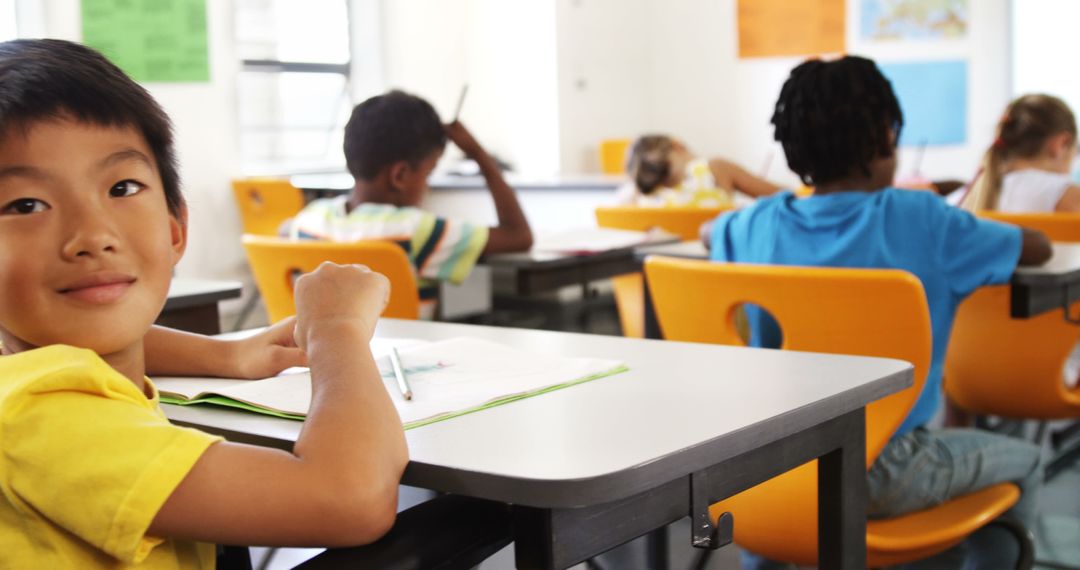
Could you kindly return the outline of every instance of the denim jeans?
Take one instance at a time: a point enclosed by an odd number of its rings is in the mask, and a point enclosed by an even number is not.
[[[872,519],[893,517],[938,505],[955,497],[973,492],[1001,482],[1014,482],[1021,488],[1021,498],[1007,513],[1030,529],[1035,523],[1037,493],[1042,480],[1039,447],[1018,439],[973,429],[928,430],[919,428],[889,442],[868,472],[868,517]],[[905,568],[1008,568],[1019,552],[1014,540],[1003,537],[1000,529],[983,527],[960,545],[928,560],[905,566]],[[742,568],[760,570],[793,568],[789,564],[773,562],[751,553],[744,553]]]

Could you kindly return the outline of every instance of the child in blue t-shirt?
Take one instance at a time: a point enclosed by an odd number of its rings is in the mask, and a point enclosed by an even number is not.
[[[987,432],[964,429],[929,430],[925,426],[941,406],[942,363],[957,305],[979,286],[1007,283],[1017,265],[1042,264],[1050,255],[1049,242],[1041,233],[980,219],[948,205],[933,193],[901,190],[891,187],[896,168],[896,144],[904,120],[892,87],[870,59],[850,56],[832,61],[810,60],[794,68],[782,89],[772,118],[776,140],[781,142],[790,168],[816,190],[814,196],[800,199],[788,192],[762,199],[749,208],[722,216],[705,233],[713,260],[811,266],[903,269],[919,277],[925,289],[932,323],[933,356],[924,389],[910,413],[868,473],[870,518],[891,517],[926,508],[1006,480],[1019,484],[1023,496],[1009,513],[1030,527],[1035,517],[1035,496],[1041,477],[1038,447],[1019,440]],[[748,310],[755,346],[778,346],[779,334],[775,321],[759,310]],[[967,553],[990,556],[984,539],[976,536],[966,545],[940,555],[935,562],[962,557]],[[748,556],[744,567],[768,568],[773,563]],[[1003,565],[1000,551],[991,554]]]

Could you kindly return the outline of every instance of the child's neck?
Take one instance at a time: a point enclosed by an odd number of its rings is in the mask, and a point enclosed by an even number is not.
[[[350,212],[361,204],[365,203],[388,204],[399,206],[396,199],[395,193],[391,191],[379,180],[369,181],[358,178],[346,203],[346,209]]]
[[[889,184],[875,179],[871,176],[867,176],[862,174],[858,174],[841,179],[817,185],[814,188],[814,195],[822,195],[843,192],[872,192],[882,190],[888,187]]]
[[[1010,172],[1030,169],[1062,173],[1068,173],[1064,170],[1060,161],[1048,156],[1042,155],[1036,157],[1026,158],[1015,158],[1008,161],[1003,171]]]
[[[149,397],[145,380],[145,359],[143,342],[141,341],[118,352],[100,356],[104,361],[121,374],[128,378],[139,390]]]

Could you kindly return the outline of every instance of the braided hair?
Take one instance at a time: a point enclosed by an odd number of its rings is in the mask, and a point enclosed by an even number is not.
[[[783,86],[770,122],[775,126],[774,139],[782,144],[789,167],[806,185],[818,185],[842,179],[857,172],[870,177],[870,164],[875,158],[892,156],[903,125],[903,115],[890,83],[881,73],[872,60],[856,56],[847,56],[833,61],[809,60],[794,68]]]

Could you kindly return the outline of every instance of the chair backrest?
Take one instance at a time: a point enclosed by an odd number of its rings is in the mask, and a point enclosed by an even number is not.
[[[599,207],[594,210],[599,227],[639,231],[644,231],[654,228],[660,228],[685,240],[698,240],[701,225],[714,219],[720,214],[731,208],[713,207],[648,207],[621,206],[617,207]]]
[[[627,151],[632,142],[630,139],[605,139],[600,142],[599,151],[600,168],[602,173],[616,175],[624,173]]]
[[[645,271],[662,331],[668,340],[743,345],[734,317],[741,304],[750,303],[767,309],[781,325],[784,349],[897,358],[914,364],[914,386],[869,405],[866,410],[867,466],[871,464],[912,407],[925,382],[932,352],[930,319],[922,286],[915,276],[899,270],[818,268],[716,263],[655,257],[646,260]],[[735,521],[735,541],[745,548],[773,559],[813,565],[817,559],[817,461],[812,461],[711,507],[714,516],[731,511]],[[717,370],[717,381],[725,381],[722,368]],[[754,381],[750,377],[729,381]]]
[[[244,233],[256,235],[276,235],[281,224],[301,211],[304,205],[302,192],[286,180],[265,178],[235,179],[232,184],[235,199],[241,215]]]
[[[902,270],[799,267],[725,263],[655,257],[646,260],[645,270],[659,323],[665,339],[735,345],[743,345],[733,314],[746,302],[765,308],[780,323],[784,349],[817,352],[887,357],[911,362],[916,368],[914,386],[870,405],[867,410],[867,465],[871,464],[913,406],[929,369],[932,350],[929,314],[922,286],[916,277]]]
[[[375,240],[344,243],[317,241],[296,241],[266,236],[244,235],[242,239],[256,282],[264,300],[271,322],[276,322],[296,313],[293,295],[293,283],[298,275],[314,271],[324,260],[340,264],[362,264],[387,277],[391,283],[390,299],[381,316],[416,320],[419,316],[419,296],[415,274],[408,257],[400,246],[392,242]]]
[[[1052,241],[1059,242],[1080,242],[1080,214],[1072,213],[1010,213],[994,211],[981,211],[976,214],[984,218],[1008,223],[1041,231]]]
[[[1080,328],[1065,321],[1061,311],[1053,311],[1027,319],[1012,319],[1009,312],[1010,296],[1009,285],[980,288],[961,304],[956,315],[945,363],[945,389],[951,399],[963,408],[976,413],[1021,418],[1048,419],[1075,417],[1080,411],[1080,390],[1068,390],[1064,382],[1063,368],[1068,355],[1080,338]],[[1018,214],[984,211],[978,216],[1039,230],[1055,242],[1080,242],[1080,214],[1058,213]],[[1077,302],[1070,310],[1074,313],[1080,309]]]

